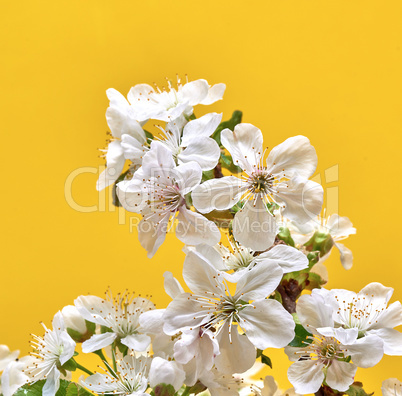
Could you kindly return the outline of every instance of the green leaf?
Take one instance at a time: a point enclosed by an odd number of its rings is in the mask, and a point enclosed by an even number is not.
[[[221,142],[220,135],[222,130],[227,128],[233,131],[236,125],[242,122],[242,112],[237,110],[233,112],[231,119],[228,120],[223,122],[217,127],[216,131],[212,134],[212,138],[217,142],[219,146],[221,146]]]
[[[82,387],[76,383],[65,380],[60,380],[60,385],[59,389],[56,394],[56,396],[91,396],[92,394]],[[17,390],[17,392],[13,395],[18,396],[42,396],[42,389],[45,383],[45,380],[40,380],[33,384],[29,384],[25,385]]]
[[[127,174],[128,174],[129,170],[127,170],[120,175],[113,185],[112,192],[113,205],[117,207],[121,207],[122,206],[118,198],[117,193],[117,184],[122,181],[123,181]]]
[[[367,393],[363,388],[363,384],[360,382],[354,382],[345,393],[346,394],[350,396],[370,396],[374,394],[374,392],[370,393]]]
[[[161,383],[154,387],[150,394],[153,396],[172,396],[176,393],[174,388],[172,385],[168,384]]]
[[[307,337],[309,337],[313,335],[307,331],[301,324],[296,324],[295,329],[295,336],[293,340],[289,343],[289,346],[296,347],[302,347],[312,342],[313,341]]]
[[[213,170],[203,171],[202,174],[202,182],[205,182],[206,181],[214,178],[214,170],[212,169]]]

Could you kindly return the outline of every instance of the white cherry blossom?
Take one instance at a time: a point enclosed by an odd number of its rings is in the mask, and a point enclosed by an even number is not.
[[[45,334],[43,338],[33,335],[32,344],[36,350],[31,355],[36,358],[24,373],[29,377],[29,382],[35,382],[42,379],[46,379],[45,385],[43,386],[42,393],[45,396],[54,396],[59,388],[61,374],[58,368],[73,357],[76,344],[66,331],[63,319],[61,312],[57,312],[52,322],[53,330],[48,329],[42,324],[45,329]]]
[[[176,227],[176,235],[182,242],[194,245],[202,243],[215,244],[220,240],[220,232],[216,225],[200,214],[192,211],[187,208],[185,196],[195,188],[200,183],[202,175],[202,169],[195,161],[176,166],[170,150],[160,142],[154,141],[151,145],[151,150],[144,156],[142,166],[134,175],[132,179],[118,184],[118,194],[120,201],[126,210],[142,214],[143,218],[138,226],[139,240],[141,244],[148,252],[148,256],[152,257],[165,239],[169,226],[169,221],[177,216],[178,223]]]
[[[12,352],[10,351],[8,346],[6,345],[0,345],[0,372],[4,370],[10,362],[11,362],[18,358],[19,354],[19,350],[14,351]]]
[[[27,369],[35,363],[36,358],[33,356],[23,356],[22,358],[11,361],[6,367],[3,372],[1,376],[1,386],[0,393],[4,396],[11,396],[22,386],[29,382],[30,378],[26,375]]]
[[[381,389],[382,391],[382,396],[402,396],[402,382],[395,378],[390,378],[388,379],[383,381]]]
[[[118,179],[123,170],[126,160],[130,160],[133,164],[140,164],[142,156],[148,149],[147,138],[139,122],[134,119],[130,115],[130,105],[124,97],[124,96],[114,89],[107,89],[107,95],[110,101],[110,105],[106,112],[106,119],[111,132],[111,140],[106,151],[106,168],[101,174],[97,182],[97,190],[99,191],[112,184]]]
[[[173,87],[169,80],[167,80],[168,85],[167,89],[153,88],[147,84],[138,84],[131,89],[128,95],[128,99],[131,104],[131,113],[133,118],[139,121],[145,121],[149,119],[159,120],[168,122],[176,119],[183,115],[189,117],[193,112],[193,106],[200,104],[204,105],[208,105],[222,99],[226,87],[225,84],[217,84],[211,87],[209,86],[207,81],[203,79],[192,81],[182,85],[180,79],[178,79],[176,88]]]
[[[214,335],[218,340],[220,353],[215,359],[215,365],[220,372],[227,373],[244,372],[252,366],[255,360],[256,352],[255,348],[264,349],[270,347],[283,347],[294,338],[294,323],[292,317],[276,300],[266,299],[275,289],[281,280],[283,272],[279,266],[272,262],[261,263],[245,273],[237,282],[235,294],[231,294],[223,273],[215,268],[205,257],[195,251],[189,251],[184,262],[183,278],[193,293],[181,293],[174,298],[167,308],[163,317],[165,333],[171,335],[201,327],[205,330],[214,329]],[[239,328],[243,330],[245,335],[239,333]]]
[[[243,171],[241,178],[230,176],[208,180],[196,188],[192,194],[194,206],[202,213],[207,213],[213,210],[228,210],[240,201],[242,207],[236,214],[233,221],[233,232],[236,239],[245,246],[257,251],[264,251],[273,244],[277,231],[277,225],[274,217],[268,209],[267,204],[274,202],[280,206],[283,215],[303,223],[316,216],[321,210],[323,199],[323,190],[320,185],[307,179],[314,173],[317,163],[317,157],[314,148],[306,137],[298,136],[290,138],[273,149],[267,157],[266,166],[263,162],[265,152],[262,147],[263,139],[261,131],[253,125],[244,123],[236,125],[234,132],[226,129],[221,132],[221,139],[222,143],[232,156],[234,163],[240,167]]]
[[[151,341],[150,337],[142,331],[139,321],[139,318],[142,313],[155,308],[154,304],[146,298],[140,297],[136,297],[126,292],[123,294],[118,294],[115,298],[109,293],[103,298],[91,295],[78,297],[75,301],[75,305],[82,317],[86,320],[105,327],[110,330],[101,334],[95,334],[81,345],[84,353],[96,351],[110,345],[114,342],[118,341],[129,348],[138,351],[145,351],[148,347]]]
[[[163,384],[172,385],[177,392],[180,389],[185,379],[185,373],[182,368],[181,365],[174,361],[169,360],[158,357],[154,357],[151,366],[149,376],[149,380],[150,386],[154,388],[156,385]]]
[[[353,255],[350,249],[338,242],[347,238],[351,235],[356,234],[356,228],[354,228],[352,222],[346,217],[342,217],[337,214],[333,214],[326,218],[324,213],[324,217],[319,216],[307,223],[300,225],[296,222],[291,225],[292,236],[298,243],[303,244],[307,242],[314,234],[316,232],[322,236],[329,235],[334,243],[334,247],[337,248],[340,254],[340,259],[342,264],[345,269],[350,269],[353,264]],[[331,252],[331,251],[324,256],[320,258],[321,263],[328,258]]]
[[[346,333],[350,339],[363,339],[369,335],[378,337],[383,341],[384,347],[384,353],[390,355],[402,355],[402,334],[394,328],[402,324],[402,304],[398,301],[388,305],[393,293],[393,289],[385,286],[377,282],[373,282],[364,287],[359,293],[340,289],[327,290],[323,289],[315,291],[315,293],[321,295],[326,304],[331,307],[331,312],[334,325],[328,327],[335,327],[335,330],[327,329],[327,334],[334,333],[342,331]]]
[[[94,392],[101,394],[109,394],[141,396],[149,395],[145,392],[148,387],[148,378],[152,358],[142,356],[137,358],[134,352],[130,351],[127,355],[122,358],[117,360],[117,369],[115,372],[110,366],[109,369],[113,371],[113,375],[107,372],[103,373],[96,373],[91,375],[81,382],[82,385]]]

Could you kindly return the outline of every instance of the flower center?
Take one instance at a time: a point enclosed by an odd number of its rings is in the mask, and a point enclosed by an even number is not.
[[[248,180],[249,189],[251,193],[256,194],[261,194],[259,193],[268,194],[272,189],[274,180],[274,176],[263,169],[259,169],[259,170],[251,174]]]

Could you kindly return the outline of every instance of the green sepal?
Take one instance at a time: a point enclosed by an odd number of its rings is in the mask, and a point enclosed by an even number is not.
[[[63,364],[61,368],[68,371],[76,371],[77,367],[77,364],[73,358],[72,358],[67,361],[67,362]]]
[[[279,228],[279,232],[277,235],[279,239],[283,241],[288,245],[294,247],[295,247],[295,243],[291,236],[290,230],[286,227],[281,227]]]
[[[66,329],[67,332],[74,341],[78,343],[81,343],[87,340],[92,337],[92,336],[95,332],[96,328],[96,324],[85,320],[86,327],[87,331],[83,334],[73,329],[69,328]]]
[[[322,257],[329,253],[332,248],[334,244],[334,242],[330,234],[317,231],[316,231],[310,239],[310,240],[305,243],[305,246],[307,250],[312,252],[316,251],[320,252],[320,256]]]
[[[172,396],[176,393],[174,388],[172,385],[168,384],[160,383],[162,384],[159,384],[152,389],[151,394],[153,396]]]
[[[119,350],[123,355],[124,356],[126,356],[128,351],[128,346],[125,345],[120,342],[119,343],[118,341],[117,346]]]
[[[219,161],[222,167],[230,171],[230,172],[235,174],[242,173],[242,169],[238,166],[233,163],[233,160],[231,155],[221,152],[220,159]]]
[[[221,131],[227,128],[233,131],[236,125],[242,122],[242,112],[237,110],[232,113],[232,117],[229,120],[221,122],[221,124],[217,127],[216,131],[212,134],[212,138],[217,142],[220,147],[221,145],[221,139],[220,137]]]
[[[214,170],[212,169],[213,170],[203,171],[202,174],[202,180],[200,181],[204,182],[206,181],[214,178]]]
[[[313,335],[307,331],[301,324],[297,323],[296,322],[295,329],[295,336],[293,340],[289,343],[289,346],[296,347],[303,347],[307,344],[311,344],[312,340],[307,337],[309,337]]]
[[[263,350],[257,349],[257,358],[261,357],[261,362],[266,365],[270,367],[272,370],[272,362],[270,358],[263,353]]]
[[[102,334],[105,333],[109,332],[113,332],[113,330],[106,326],[101,325],[101,326],[100,330]]]
[[[147,139],[147,143],[150,144],[154,138],[153,134],[151,132],[144,130],[145,135]]]
[[[195,394],[195,395],[205,391],[207,388],[206,386],[199,381],[197,381],[195,385],[191,386],[189,390],[188,389],[188,394]]]
[[[76,383],[65,380],[60,380],[60,386],[55,396],[91,396],[92,394],[82,387]],[[28,384],[21,387],[14,394],[14,396],[42,396],[42,389],[46,381],[41,379],[33,384]]]
[[[370,393],[367,393],[363,388],[363,384],[360,382],[354,382],[345,393],[346,394],[350,396],[370,396],[374,394],[374,392]]]
[[[312,272],[309,272],[308,275],[308,282],[306,282],[306,284],[305,289],[310,290],[314,290],[312,289],[317,288],[319,289],[324,285],[328,282],[327,281],[323,279],[320,275]]]

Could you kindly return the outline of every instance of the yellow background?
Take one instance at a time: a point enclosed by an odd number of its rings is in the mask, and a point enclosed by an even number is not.
[[[2,148],[0,158],[3,181],[1,185],[1,226],[2,230],[0,308],[1,315],[0,342],[27,353],[30,332],[41,334],[40,319],[49,324],[53,314],[82,293],[102,294],[109,284],[115,292],[128,288],[144,294],[149,293],[160,308],[169,302],[163,290],[163,272],[170,269],[179,279],[183,260],[182,245],[171,235],[154,258],[149,261],[128,224],[119,224],[117,212],[107,210],[84,213],[73,209],[66,201],[64,187],[69,174],[78,168],[102,166],[97,149],[105,146],[107,126],[104,115],[108,103],[104,90],[113,87],[126,94],[132,85],[143,82],[163,84],[165,77],[188,74],[190,79],[205,78],[211,83],[225,82],[227,86],[224,102],[196,109],[197,115],[210,111],[223,112],[228,119],[233,109],[243,110],[245,122],[251,122],[263,130],[266,145],[271,147],[296,134],[307,135],[317,150],[319,161],[317,172],[322,178],[326,170],[339,164],[339,181],[323,182],[325,189],[339,188],[339,214],[349,216],[359,231],[345,243],[354,251],[354,268],[347,272],[341,266],[336,251],[327,263],[330,279],[328,286],[358,290],[370,281],[379,281],[396,289],[394,299],[402,300],[400,245],[401,203],[401,173],[402,4],[398,1],[318,1],[308,0],[218,1],[97,1],[2,1],[0,30],[1,38],[1,112]],[[394,376],[402,380],[402,357],[386,357],[375,368],[358,370],[357,379],[363,381],[367,390],[379,393],[382,379]],[[99,205],[99,198],[95,186],[97,174],[86,172],[74,178],[72,194],[75,201],[84,206]],[[287,387],[286,370],[288,362],[282,351],[268,351],[274,362],[274,374],[283,389]]]

